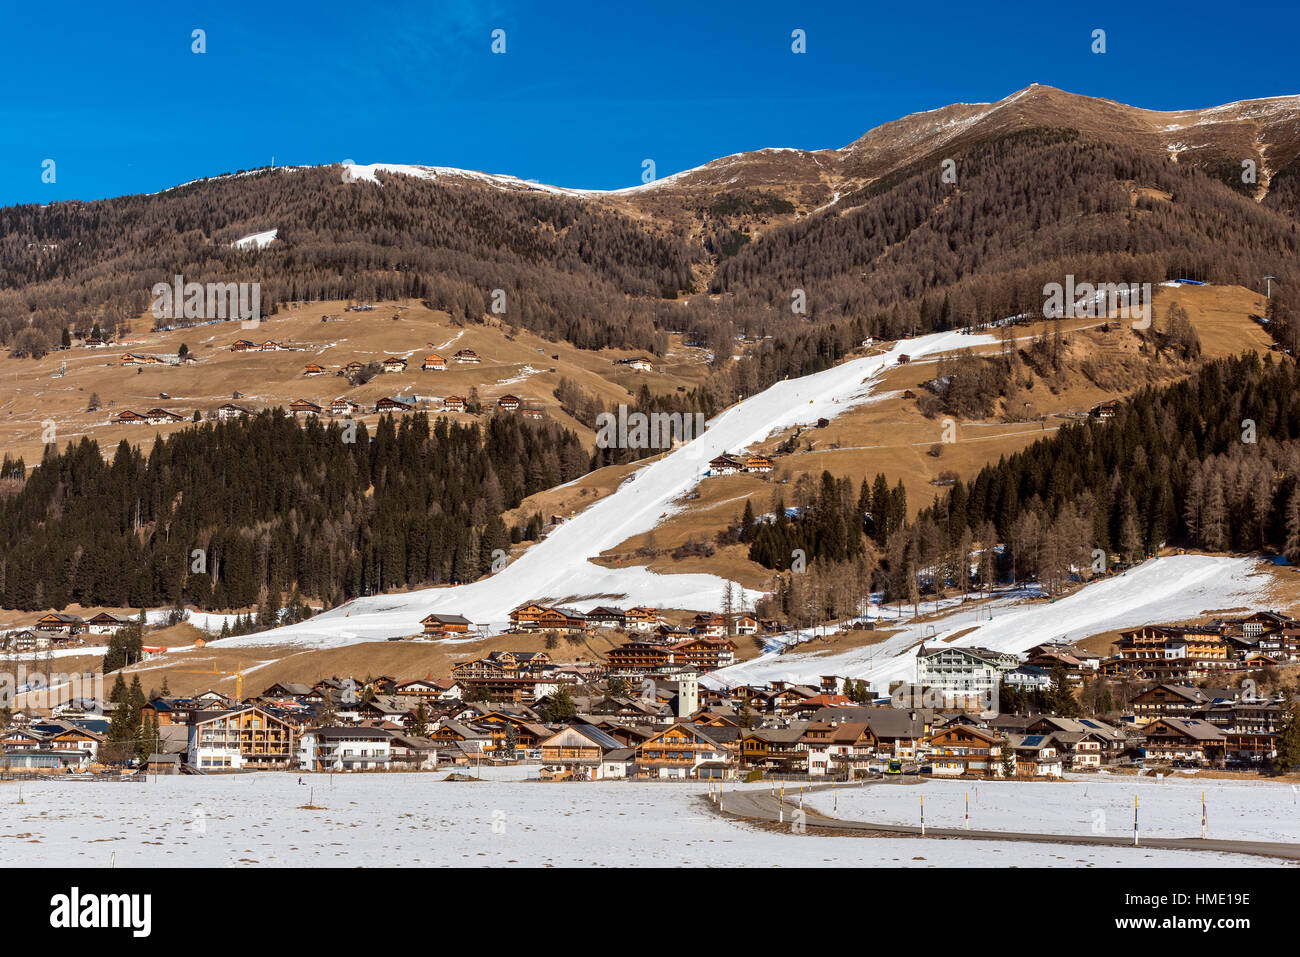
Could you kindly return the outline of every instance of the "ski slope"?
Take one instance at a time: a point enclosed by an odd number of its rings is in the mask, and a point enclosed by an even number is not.
[[[881,371],[897,364],[900,353],[914,357],[994,342],[993,337],[947,332],[906,340],[881,354],[850,361],[817,374],[780,382],[716,415],[702,435],[638,470],[617,490],[558,527],[497,574],[472,584],[361,598],[295,625],[221,641],[222,646],[291,644],[303,647],[330,647],[419,633],[421,619],[432,612],[464,615],[474,623],[504,629],[511,609],[531,601],[568,604],[583,609],[610,602],[655,607],[720,611],[725,581],[709,574],[660,575],[643,567],[605,568],[588,561],[631,537],[648,531],[683,506],[682,499],[701,479],[711,459],[726,452],[738,452],[781,430],[830,418],[871,399]],[[759,594],[747,590],[746,601],[753,601]]]
[[[1152,559],[1124,573],[1096,581],[1059,600],[1024,600],[1022,593],[953,611],[932,621],[910,625],[881,643],[831,655],[817,654],[814,650],[775,652],[713,673],[703,681],[716,687],[780,680],[817,683],[823,674],[867,680],[877,693],[887,693],[891,682],[916,680],[916,654],[922,642],[984,647],[1016,654],[1049,640],[1075,641],[1111,630],[1188,619],[1209,611],[1233,609],[1260,603],[1267,598],[1268,578],[1254,574],[1256,559],[1195,555],[1183,555]],[[946,637],[965,631],[948,643]]]

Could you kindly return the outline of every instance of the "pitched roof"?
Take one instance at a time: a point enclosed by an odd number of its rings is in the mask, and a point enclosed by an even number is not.
[[[865,722],[877,738],[886,738],[920,737],[924,732],[925,713],[919,709],[912,711],[890,707],[863,709],[867,712]]]
[[[1226,740],[1225,736],[1221,730],[1208,722],[1197,719],[1163,718],[1147,726],[1146,732],[1149,735],[1152,728],[1162,724],[1192,739],[1203,742],[1213,742]]]
[[[468,619],[460,615],[446,615],[433,613],[422,619],[422,623],[461,624],[467,625],[472,624]]]

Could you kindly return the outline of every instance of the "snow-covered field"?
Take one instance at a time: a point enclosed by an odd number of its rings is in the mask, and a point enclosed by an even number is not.
[[[442,774],[304,775],[264,773],[215,777],[167,777],[143,785],[56,780],[21,784],[0,783],[0,861],[29,866],[151,867],[156,866],[645,866],[988,866],[1265,866],[1264,859],[1192,852],[894,838],[827,837],[773,832],[719,817],[700,802],[705,785],[636,783],[549,784],[507,779],[495,774],[487,782],[444,782]],[[915,789],[880,786],[871,790],[915,793]],[[300,809],[311,802],[322,810]]]
[[[1300,788],[1284,783],[1230,781],[1175,774],[1160,780],[1151,776],[1114,778],[1103,774],[1080,776],[1064,782],[1020,782],[929,780],[918,786],[882,786],[841,788],[837,798],[827,791],[806,797],[805,805],[836,817],[890,824],[918,825],[922,793],[927,826],[963,828],[966,796],[970,798],[970,828],[1060,834],[1132,835],[1135,795],[1138,800],[1140,834],[1155,837],[1200,837],[1203,797],[1205,793],[1209,838],[1300,843]]]
[[[767,682],[773,680],[816,681],[824,674],[866,679],[879,692],[884,693],[892,680],[915,681],[915,657],[921,642],[943,642],[947,636],[973,628],[950,642],[954,646],[977,646],[1017,653],[1048,640],[1075,640],[1115,629],[1190,618],[1207,611],[1247,606],[1262,601],[1269,585],[1266,576],[1256,574],[1255,559],[1186,555],[1152,559],[1122,574],[1090,584],[1062,599],[1026,601],[1022,594],[954,609],[936,620],[907,626],[884,642],[835,654],[817,654],[814,646],[804,651],[773,652],[714,673],[705,680],[715,686]]]
[[[783,429],[832,417],[871,398],[879,374],[905,352],[914,357],[993,342],[991,337],[948,332],[908,340],[879,355],[855,360],[811,376],[780,382],[717,415],[702,435],[643,467],[622,487],[560,526],[494,576],[472,584],[359,599],[298,624],[221,642],[223,646],[285,644],[303,647],[331,647],[416,633],[421,619],[432,612],[463,614],[475,623],[505,628],[510,610],[529,601],[563,602],[584,609],[609,602],[720,611],[724,580],[709,574],[660,575],[641,567],[609,569],[593,564],[589,559],[650,528],[682,506],[683,496],[701,480],[711,459],[725,452],[738,452]]]

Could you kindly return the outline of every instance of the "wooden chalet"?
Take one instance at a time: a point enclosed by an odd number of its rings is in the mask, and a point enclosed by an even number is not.
[[[445,371],[447,367],[447,362],[445,358],[435,353],[431,353],[424,358],[421,367],[422,371]]]
[[[709,463],[708,473],[711,475],[729,475],[739,473],[744,467],[743,462],[726,454],[715,457]]]
[[[443,636],[468,633],[473,624],[466,618],[459,615],[431,614],[421,620],[425,636]]]
[[[1064,758],[1053,734],[1007,734],[1007,745],[1014,754],[1013,765],[1013,775],[1019,778],[1062,778],[1064,769]]]
[[[384,397],[377,401],[375,409],[377,413],[390,412],[409,412],[414,411],[415,407],[414,403],[391,397]]]
[[[617,608],[609,606],[597,606],[586,613],[586,619],[589,625],[602,628],[618,628],[623,627],[625,620],[625,615],[623,611]]]
[[[1144,729],[1144,744],[1146,759],[1159,762],[1189,761],[1200,765],[1223,755],[1228,747],[1227,736],[1219,728],[1207,721],[1193,718],[1159,718]]]
[[[903,759],[915,757],[921,742],[930,731],[929,717],[922,711],[912,711],[889,707],[852,709],[855,715],[859,713],[867,724],[871,750],[876,755]],[[821,711],[815,716],[819,718],[826,713]]]
[[[38,629],[50,632],[62,632],[70,636],[78,634],[86,628],[86,622],[78,616],[55,612],[46,614],[39,618],[34,626]]]
[[[536,629],[536,622],[545,612],[549,610],[547,606],[534,603],[530,603],[512,610],[509,614],[512,631],[524,631]]]
[[[327,370],[322,366],[317,363],[310,363],[304,368],[303,375],[306,377],[313,377],[323,375],[325,375]]]
[[[996,777],[1002,775],[1002,759],[1003,749],[1008,746],[1008,739],[992,730],[963,724],[944,728],[932,733],[929,742],[933,750],[932,762],[935,775]]]
[[[641,606],[637,606],[627,610],[624,614],[625,626],[630,630],[647,632],[652,631],[663,623],[663,619],[657,610]]]
[[[382,370],[386,373],[390,373],[405,372],[407,365],[407,359],[400,357],[386,357],[382,363]]]
[[[443,410],[447,412],[465,412],[469,401],[463,396],[454,395],[443,398]]]
[[[701,768],[708,766],[725,769],[730,762],[730,752],[727,745],[713,736],[718,733],[719,729],[678,722],[634,746],[633,762],[636,776],[644,778],[693,778],[702,776]]]
[[[1141,724],[1168,717],[1189,717],[1195,712],[1212,705],[1214,701],[1206,692],[1196,686],[1168,683],[1157,685],[1138,694],[1132,701],[1132,707],[1135,719]]]
[[[554,631],[566,633],[575,633],[583,631],[587,626],[585,615],[573,609],[553,608],[547,608],[537,619],[533,628],[544,631]]]
[[[507,412],[514,412],[519,410],[522,405],[522,399],[512,394],[507,394],[500,397],[497,404],[500,411]]]
[[[340,396],[332,401],[330,408],[330,415],[336,417],[349,417],[360,413],[361,409],[360,404],[345,397]]]
[[[1112,657],[1105,662],[1102,670],[1111,675],[1133,674],[1139,672],[1151,677],[1197,676],[1205,673],[1230,667],[1232,656],[1229,643],[1213,628],[1197,626],[1189,627],[1169,627],[1148,625],[1120,633],[1119,639],[1112,643]]]
[[[52,750],[82,752],[90,763],[95,761],[105,736],[80,726],[72,725],[63,730],[55,733],[46,739],[45,745]]]
[[[65,631],[55,631],[40,629],[20,629],[5,635],[4,644],[8,650],[20,652],[41,651],[58,647],[64,647],[78,643],[79,639]]]
[[[647,673],[664,669],[680,663],[672,646],[646,641],[631,641],[612,649],[606,655],[607,664],[612,673],[633,674]]]
[[[116,424],[120,424],[141,425],[148,424],[148,418],[131,410],[123,410],[115,415],[112,421]]]
[[[217,412],[217,416],[220,421],[225,421],[238,418],[246,417],[251,414],[250,410],[238,405],[231,403],[226,403],[218,408]]]
[[[543,740],[552,737],[552,731],[545,726],[502,711],[492,711],[473,721],[476,728],[487,733],[491,739],[485,750],[505,753],[508,727],[513,727],[516,740],[516,750],[534,750],[539,748]]]
[[[717,638],[725,636],[728,632],[727,621],[723,615],[714,613],[700,613],[695,616],[692,622],[692,631],[709,638]]]
[[[255,351],[258,347],[254,342],[246,339],[239,339],[230,346],[230,351],[235,352]]]
[[[468,349],[462,349],[455,353],[453,358],[456,362],[461,363],[477,364],[482,361],[475,351]]]
[[[414,697],[428,701],[432,701],[441,698],[444,688],[437,682],[430,678],[424,679],[410,679],[398,683],[394,688],[394,695]]]
[[[803,723],[797,723],[785,728],[758,729],[742,732],[737,742],[737,759],[741,768],[759,768],[780,773],[804,773],[807,769],[808,751],[801,746],[806,727]]]
[[[92,634],[111,634],[121,628],[129,625],[133,622],[129,616],[103,611],[93,616],[85,621],[86,630]]]
[[[720,638],[696,638],[673,646],[673,652],[677,663],[689,664],[701,672],[707,672],[730,666],[735,663],[736,644],[725,636]]]
[[[41,746],[42,739],[27,729],[14,728],[0,734],[0,751],[6,754],[22,751],[34,750]]]
[[[161,408],[149,409],[145,414],[145,418],[149,424],[168,424],[176,422],[184,421],[184,417],[180,415]]]
[[[625,745],[600,728],[587,724],[564,727],[540,742],[542,774],[550,780],[592,780],[603,777],[602,770],[607,754],[625,749]]]
[[[874,748],[866,721],[808,721],[800,742],[807,753],[807,773],[811,776],[867,771]]]
[[[321,406],[308,400],[300,398],[292,402],[289,407],[290,412],[294,417],[303,416],[319,416],[323,410]]]

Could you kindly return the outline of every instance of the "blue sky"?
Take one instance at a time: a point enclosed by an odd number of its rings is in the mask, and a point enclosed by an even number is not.
[[[768,146],[839,147],[881,122],[956,101],[992,101],[1035,82],[1157,109],[1200,107],[1246,98],[1300,93],[1292,46],[1300,18],[1295,5],[1093,3],[1069,7],[933,3],[701,2],[607,3],[405,2],[230,0],[218,3],[40,4],[0,0],[0,205],[150,192],[203,176],[266,165],[385,162],[459,166],[577,187],[614,188],[639,183],[644,159],[653,159],[660,176],[738,151]],[[1106,30],[1107,53],[1091,53],[1091,33]],[[190,52],[194,29],[205,30],[207,53]],[[790,51],[794,29],[806,31],[807,53]],[[505,30],[506,53],[490,52],[494,29]],[[42,163],[55,160],[55,183],[42,183]]]

